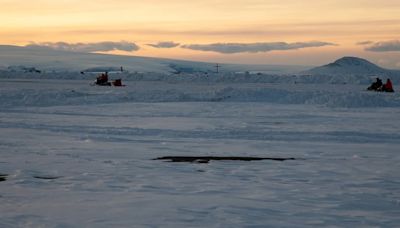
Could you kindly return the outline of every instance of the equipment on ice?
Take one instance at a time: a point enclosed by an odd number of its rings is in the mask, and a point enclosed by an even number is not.
[[[383,84],[381,79],[380,78],[376,78],[376,82],[372,83],[371,86],[370,86],[366,89],[369,90],[381,92],[394,92],[391,80],[389,79],[386,80],[388,81],[384,84]]]
[[[112,84],[112,85],[117,87],[124,86],[126,86],[122,84],[122,79],[117,79],[113,81]]]
[[[104,72],[106,73],[103,73],[96,78],[95,85],[104,86],[111,86],[111,84],[108,80],[108,72]]]
[[[126,86],[122,84],[122,79],[118,78],[111,82],[109,80],[109,74],[118,74],[124,72],[124,70],[122,66],[118,68],[112,67],[99,67],[91,68],[80,72],[83,74],[83,75],[87,73],[92,74],[97,74],[96,80],[90,85],[94,86],[114,86],[119,87]]]
[[[102,74],[98,75],[93,85],[102,86],[112,86],[112,85],[116,87],[121,87],[126,86],[122,84],[122,79],[120,78],[115,80],[111,82],[109,82],[108,72],[104,72],[106,73],[100,73]]]

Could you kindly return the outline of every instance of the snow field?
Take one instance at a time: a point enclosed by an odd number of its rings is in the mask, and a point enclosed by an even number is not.
[[[253,83],[207,83],[127,82],[127,88],[89,87],[88,81],[70,80],[2,80],[0,86],[0,149],[2,156],[0,163],[0,174],[8,174],[7,180],[0,182],[0,227],[244,227],[248,226],[291,227],[329,226],[338,227],[395,227],[400,223],[399,164],[400,125],[398,119],[400,112],[398,95],[363,91],[364,85],[321,85]],[[150,160],[156,157],[169,155],[196,156],[251,156],[296,157],[296,161],[214,162],[207,164],[173,163]]]

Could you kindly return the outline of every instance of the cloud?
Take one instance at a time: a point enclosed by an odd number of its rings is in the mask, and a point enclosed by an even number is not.
[[[176,47],[180,45],[180,43],[170,42],[159,42],[156,44],[146,44],[149,46],[156,48],[172,48]]]
[[[375,43],[372,41],[363,41],[356,43],[356,45],[369,45]]]
[[[196,44],[184,45],[180,46],[187,49],[203,51],[209,51],[226,54],[230,54],[247,52],[250,53],[267,52],[277,50],[292,50],[312,47],[331,46],[336,44],[325,42],[314,41],[310,42],[300,42],[292,43],[280,42],[258,43],[224,43],[202,44]]]
[[[36,48],[46,48],[56,50],[76,52],[103,52],[117,50],[130,52],[140,50],[139,46],[134,43],[125,41],[118,42],[104,41],[106,42],[90,43],[74,43],[58,42],[52,43],[54,42],[32,43],[25,47]]]
[[[400,51],[400,41],[398,40],[391,40],[393,41],[389,41],[377,42],[370,46],[365,49],[365,50],[375,52],[387,52],[396,51]]]

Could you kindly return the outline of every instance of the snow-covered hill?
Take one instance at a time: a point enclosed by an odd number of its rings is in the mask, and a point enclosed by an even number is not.
[[[22,69],[29,68],[35,68],[43,72],[53,72],[51,71],[61,72],[70,71],[68,72],[93,71],[107,69],[118,69],[122,66],[124,70],[132,72],[174,73],[215,72],[215,63],[198,62],[168,59],[144,57],[132,56],[110,55],[89,53],[82,53],[61,51],[34,47],[24,47],[4,45],[0,45],[0,69],[9,71],[10,67],[14,72],[16,68]],[[275,74],[284,74],[301,71],[307,69],[307,67],[301,66],[257,65],[222,64],[221,72],[237,72],[254,71]]]
[[[311,69],[305,72],[313,75],[318,74],[334,75],[347,74],[373,75],[386,74],[390,74],[389,70],[384,69],[364,59],[355,57],[344,57],[339,59],[332,63],[322,66]]]
[[[361,58],[355,57],[344,57],[339,59],[332,63],[322,66],[318,67],[302,72],[303,75],[313,76],[308,78],[308,81],[322,81],[336,83],[350,83],[365,84],[371,82],[375,77],[379,77],[383,79],[390,78],[395,82],[398,83],[400,82],[400,71],[396,70],[392,70],[383,68],[367,60]]]

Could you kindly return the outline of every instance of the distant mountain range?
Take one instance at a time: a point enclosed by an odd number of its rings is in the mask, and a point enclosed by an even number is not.
[[[92,72],[119,71],[122,67],[124,71],[133,72],[169,74],[181,74],[214,73],[216,63],[199,62],[158,58],[113,55],[59,51],[46,48],[23,47],[4,45],[0,45],[0,71],[15,72],[43,73],[62,72]],[[313,68],[302,66],[278,65],[251,65],[229,64],[220,64],[221,67],[220,72],[229,75],[232,73],[245,72],[259,76],[256,81],[263,81],[266,75],[285,75],[289,76],[294,75],[301,76],[301,80],[308,82],[331,83],[354,83],[369,84],[375,77],[390,78],[394,81],[400,83],[400,71],[387,69],[378,66],[364,59],[356,57],[343,57],[329,64]]]
[[[15,71],[20,68],[22,72],[28,71],[25,69],[33,69],[44,72],[50,72],[55,71],[59,72],[68,71],[78,72],[83,71],[94,71],[119,70],[122,66],[124,70],[132,72],[143,72],[166,73],[178,74],[179,73],[197,73],[195,72],[211,73],[216,71],[215,63],[200,62],[146,57],[128,56],[88,53],[69,52],[49,49],[50,48],[25,47],[5,45],[0,45],[0,69],[7,70],[11,69]],[[261,72],[267,74],[289,74],[302,71],[310,67],[304,66],[268,65],[252,65],[230,64],[220,64],[222,72]]]

